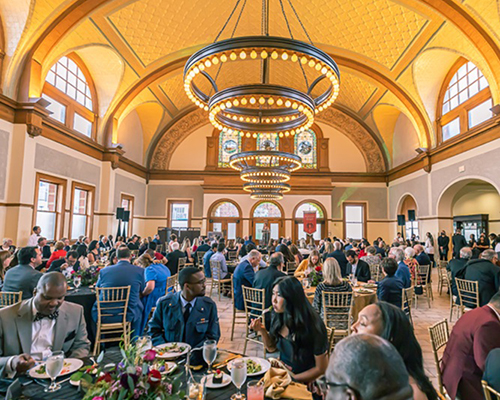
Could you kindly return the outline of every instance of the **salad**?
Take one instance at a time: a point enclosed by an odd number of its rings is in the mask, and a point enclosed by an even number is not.
[[[251,359],[247,359],[246,361],[247,367],[247,372],[248,374],[252,374],[260,372],[262,370],[262,366],[257,362]]]
[[[69,372],[70,371],[71,363],[65,362],[64,362],[62,371],[61,371],[60,375],[63,375]],[[36,373],[41,375],[46,374],[46,366],[45,364],[41,364],[35,371]]]
[[[185,351],[186,347],[184,346],[180,346],[176,343],[171,343],[173,344],[168,344],[164,347],[155,349],[160,356],[161,356],[167,353],[181,353]]]

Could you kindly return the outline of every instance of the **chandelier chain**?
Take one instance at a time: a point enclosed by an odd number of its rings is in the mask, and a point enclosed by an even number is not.
[[[291,1],[292,0],[288,0],[288,2],[294,13],[305,34],[307,37],[311,45],[313,45],[313,43],[310,36],[309,35],[298,14],[296,10]]]
[[[214,41],[214,42],[218,42],[217,41],[227,26],[239,5],[241,1],[242,0],[237,0],[237,1],[234,7],[229,16],[225,22],[221,29],[218,33]]]

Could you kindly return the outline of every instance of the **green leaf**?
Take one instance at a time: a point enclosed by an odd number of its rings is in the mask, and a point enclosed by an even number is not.
[[[73,374],[72,373],[70,380],[74,381],[78,381],[82,378],[83,374],[83,372],[77,372]]]
[[[119,395],[118,400],[122,400],[125,399],[126,393],[127,395],[127,390],[123,388],[122,388]]]
[[[92,383],[93,381],[93,377],[91,375],[87,374],[86,374],[82,376],[82,380],[84,380],[88,382],[88,383]]]
[[[131,376],[128,376],[127,379],[128,384],[130,392],[131,391],[133,391],[135,387],[133,379],[132,380]]]
[[[148,365],[145,361],[142,366],[142,374],[143,376],[147,374],[148,369]]]
[[[127,357],[126,353],[125,353],[124,349],[121,348],[120,351],[123,358],[126,359]]]

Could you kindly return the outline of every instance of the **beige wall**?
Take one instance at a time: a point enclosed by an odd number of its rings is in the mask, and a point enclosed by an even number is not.
[[[213,125],[205,125],[189,135],[183,140],[177,148],[172,156],[169,168],[173,170],[204,170],[206,165],[207,142],[206,138],[212,136],[213,130]]]
[[[143,129],[139,115],[136,110],[132,110],[125,118],[120,125],[118,131],[118,140],[125,152],[125,157],[139,164],[143,165]]]

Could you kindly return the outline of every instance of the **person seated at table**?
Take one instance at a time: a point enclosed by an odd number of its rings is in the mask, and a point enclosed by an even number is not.
[[[108,238],[104,235],[102,235],[102,237],[99,242],[99,248],[101,248],[105,250],[106,251],[110,250],[112,247],[112,246]]]
[[[186,254],[183,252],[179,250],[179,243],[176,241],[171,241],[171,244],[169,245],[172,250],[167,254],[167,266],[170,270],[171,271],[171,275],[174,275],[178,273],[178,266],[179,258],[186,258]]]
[[[484,370],[483,380],[487,382],[488,386],[489,386],[498,392],[500,392],[500,348],[497,348],[490,351],[486,359]]]
[[[212,277],[211,272],[210,261],[211,257],[217,252],[218,243],[212,243],[208,251],[204,253],[203,260],[203,265],[205,273],[206,278],[210,278]]]
[[[347,275],[353,274],[357,279],[358,281],[363,282],[368,282],[371,278],[371,274],[369,265],[364,261],[360,260],[357,253],[353,250],[346,251],[346,257],[349,263],[346,271]]]
[[[153,241],[150,241],[148,245],[148,250],[152,250],[154,254],[154,258],[157,260],[162,261],[162,263],[166,263],[166,260],[164,255],[157,251],[157,243]]]
[[[78,260],[80,268],[83,270],[89,269],[90,265],[89,260],[87,256],[87,245],[83,244],[77,247]]]
[[[331,257],[336,259],[340,267],[342,277],[346,277],[347,275],[347,269],[348,261],[343,251],[342,250],[342,243],[338,240],[333,243],[333,252],[327,254],[325,250],[324,260]]]
[[[382,270],[385,276],[378,284],[377,291],[377,297],[379,301],[384,301],[394,305],[400,308],[402,307],[402,296],[403,284],[401,280],[395,276],[398,266],[395,260],[391,258],[384,258],[381,263]]]
[[[415,400],[437,400],[438,396],[436,391],[424,371],[422,350],[407,316],[401,309],[391,304],[382,301],[377,303],[366,306],[359,314],[358,320],[352,327],[353,334],[363,334],[367,333],[379,336],[387,340],[394,346],[401,356],[405,365],[410,378],[410,385],[412,386]]]
[[[70,275],[74,270],[75,272],[79,270],[79,263],[77,260],[79,254],[75,251],[71,251],[66,254],[65,258],[62,258],[52,262],[48,272],[61,272],[66,275]]]
[[[59,272],[50,272],[43,275],[38,282],[32,299],[26,300],[0,310],[0,376],[12,375],[25,372],[34,365],[35,360],[43,360],[54,351],[64,351],[66,357],[81,358],[89,355],[90,343],[88,339],[83,307],[73,303],[64,301],[67,285],[65,277]]]
[[[42,261],[41,252],[39,248],[35,247],[24,247],[19,250],[18,255],[18,259],[19,265],[9,269],[5,276],[3,291],[10,292],[17,292],[22,291],[22,298],[23,300],[31,298],[34,290],[38,282],[42,275],[36,268],[41,265]]]
[[[9,266],[13,257],[10,252],[10,251],[6,250],[8,251],[2,250],[4,251],[0,251],[0,291],[2,290],[3,284],[5,277],[5,272],[6,270]]]
[[[352,292],[352,287],[348,282],[343,280],[338,262],[335,258],[327,258],[323,265],[323,274],[324,280],[317,285],[314,296],[313,307],[323,319],[323,315],[324,311],[323,306],[323,292]],[[338,329],[345,330],[347,329],[347,322],[341,321],[337,321],[337,323],[333,317],[332,321],[332,326]],[[339,311],[337,312],[346,312],[349,310]]]
[[[185,267],[179,272],[178,281],[181,288],[181,292],[170,293],[158,300],[155,311],[152,318],[149,322],[148,334],[150,335],[155,346],[165,343],[174,342],[186,342],[193,348],[202,346],[205,340],[219,340],[221,335],[216,303],[210,298],[205,296],[206,280],[204,273],[195,267]]]
[[[402,358],[391,344],[382,338],[374,335],[366,334],[348,336],[337,344],[330,360],[324,379],[319,381],[325,400],[412,400],[413,396],[408,374],[404,366]]]
[[[411,276],[410,271],[408,267],[404,261],[405,257],[405,253],[400,247],[394,247],[390,249],[389,257],[395,259],[398,264],[398,268],[395,275],[398,278],[403,282],[403,287],[408,289],[411,285]]]
[[[220,242],[217,246],[217,251],[210,258],[210,263],[213,262],[219,262],[220,268],[220,276],[215,276],[216,279],[228,279],[230,275],[230,274],[228,270],[226,261],[224,253],[225,251],[225,246],[224,242]],[[210,264],[210,268],[211,270],[211,266]]]
[[[293,380],[304,383],[311,383],[324,374],[328,363],[328,342],[327,331],[323,322],[306,297],[302,286],[296,277],[286,276],[277,280],[273,289],[271,326],[268,332],[259,318],[253,320],[249,327],[261,335],[266,349],[270,352],[279,351],[281,361],[291,370],[290,374]]]
[[[240,263],[246,260],[248,260],[249,256],[249,254],[252,250],[257,249],[256,245],[252,243],[251,243],[247,245],[246,246],[246,255],[240,259]],[[256,270],[266,268],[267,266],[266,262],[261,258],[261,259],[257,268],[256,266]],[[285,263],[286,261],[286,256],[285,258]]]
[[[50,258],[51,254],[50,246],[47,243],[47,239],[44,237],[39,237],[37,243],[38,247],[40,250],[42,254],[42,259],[47,260]]]
[[[187,237],[185,237],[182,244],[181,249],[181,251],[185,253],[187,260],[188,263],[194,263],[194,259],[193,254],[191,250],[191,243],[189,238]]]
[[[99,247],[99,242],[96,240],[92,240],[94,241],[91,241],[88,247],[88,250],[87,257],[89,261],[89,264],[92,264],[100,260]]]
[[[281,252],[283,255],[285,259],[285,263],[290,262],[296,262],[296,260],[290,249],[285,243],[282,243],[277,246],[275,251],[277,252]],[[247,252],[249,252],[248,248],[247,247]]]
[[[321,258],[318,250],[312,250],[308,258],[303,260],[299,265],[295,271],[294,274],[295,277],[303,277],[301,276],[307,277],[310,273],[312,271],[318,267],[322,268]]]
[[[129,298],[127,316],[127,321],[131,322],[132,334],[133,339],[143,333],[140,330],[144,306],[140,299],[140,297],[145,288],[144,269],[131,264],[131,250],[125,246],[121,246],[116,252],[118,261],[116,265],[111,265],[104,268],[100,271],[98,280],[96,286],[100,288],[130,286]],[[113,316],[107,316],[103,318],[102,322],[107,323],[122,322],[122,315],[115,315]],[[97,303],[93,305],[92,316],[95,322],[97,320]],[[106,311],[107,314],[119,313],[119,309],[111,311]]]
[[[255,274],[255,269],[259,264],[262,258],[261,253],[255,249],[250,251],[248,255],[248,259],[241,262],[237,266],[233,275],[233,279],[234,303],[236,309],[244,311],[243,286],[249,287],[253,287],[253,285]]]
[[[47,271],[48,270],[50,270],[51,263],[55,261],[60,259],[64,259],[68,251],[64,250],[64,243],[63,241],[57,241],[55,245],[55,250],[54,250],[46,264]]]
[[[289,246],[290,250],[290,251],[294,257],[294,261],[297,267],[304,259],[303,257],[296,245],[293,244]]]

